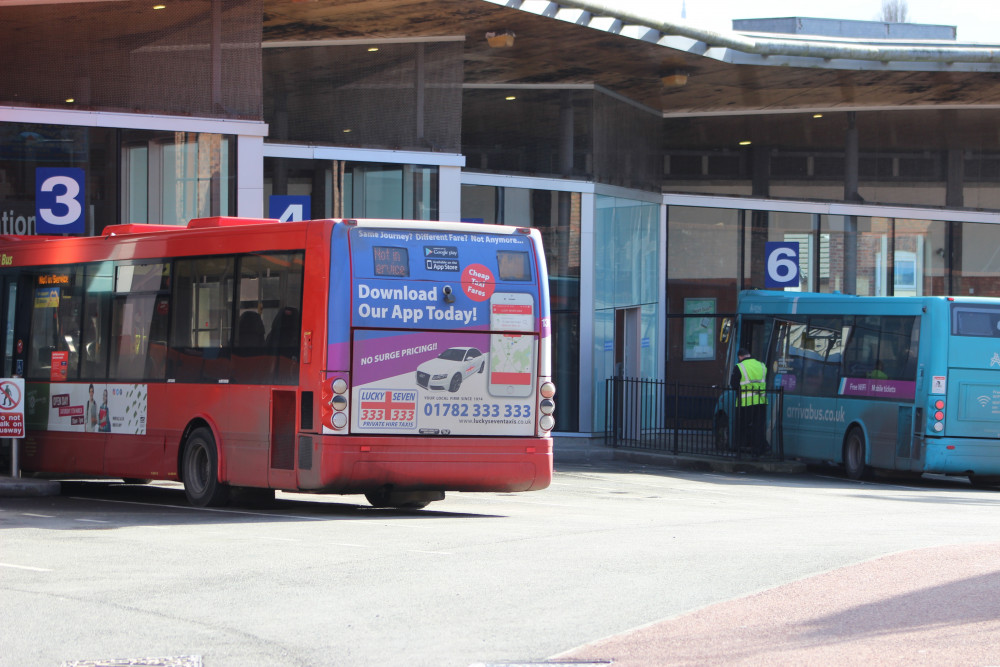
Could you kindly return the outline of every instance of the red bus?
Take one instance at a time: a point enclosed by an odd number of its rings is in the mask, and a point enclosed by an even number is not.
[[[0,236],[0,276],[4,377],[25,377],[26,436],[20,458],[23,471],[182,482],[189,502],[198,506],[224,505],[235,487],[340,494],[364,494],[374,506],[419,508],[444,497],[444,491],[525,491],[545,488],[551,482],[553,411],[547,274],[539,233],[532,229],[465,223],[368,220],[326,220],[299,222],[214,217],[192,220],[187,227],[124,225],[108,227],[100,238]]]

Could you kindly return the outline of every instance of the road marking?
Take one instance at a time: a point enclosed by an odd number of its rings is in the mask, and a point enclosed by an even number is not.
[[[79,518],[74,520],[81,522],[101,523],[104,524],[111,522],[105,520],[87,519],[79,519]]]
[[[302,540],[291,538],[287,538],[264,536],[255,536],[254,535],[255,539],[275,541],[299,542]]]
[[[315,517],[281,514],[272,514],[268,513],[214,508],[207,508],[188,506],[182,506],[156,503],[152,503],[81,497],[70,497],[71,499],[84,501],[134,505],[150,508],[167,508],[181,510],[219,513],[268,517],[276,519],[284,519],[318,521],[325,521],[330,520],[326,517]]]
[[[4,567],[8,568],[17,569],[40,572],[49,572],[53,571],[52,569],[35,567],[29,566],[16,565],[7,563],[0,563],[0,567]]]
[[[424,554],[443,555],[455,555],[451,552],[432,551],[416,550],[408,550],[409,553],[420,553]]]
[[[23,517],[24,516],[39,518],[55,518],[54,516],[50,515],[37,514],[29,513],[23,513]]]

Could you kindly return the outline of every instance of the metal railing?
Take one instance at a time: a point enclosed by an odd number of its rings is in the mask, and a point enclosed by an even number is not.
[[[650,450],[680,454],[756,460],[783,460],[782,420],[782,390],[766,389],[767,404],[754,409],[740,408],[737,391],[723,387],[683,384],[660,380],[616,377],[606,380],[605,411],[605,445]],[[755,428],[754,419],[763,419],[763,424]]]

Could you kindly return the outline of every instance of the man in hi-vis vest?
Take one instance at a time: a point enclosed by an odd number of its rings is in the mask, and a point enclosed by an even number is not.
[[[732,373],[731,386],[736,392],[736,446],[750,449],[753,453],[758,454],[766,452],[769,446],[766,440],[766,409],[767,405],[766,386],[766,368],[763,363],[752,358],[748,350],[742,347],[737,351],[738,362]]]

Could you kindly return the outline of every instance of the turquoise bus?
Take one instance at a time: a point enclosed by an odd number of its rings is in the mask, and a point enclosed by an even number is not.
[[[737,347],[745,347],[766,365],[768,387],[783,390],[782,418],[785,458],[843,466],[847,476],[856,480],[873,470],[967,476],[974,486],[1000,486],[1000,299],[963,297],[878,297],[754,290],[740,293],[736,322],[723,322],[732,367]]]

